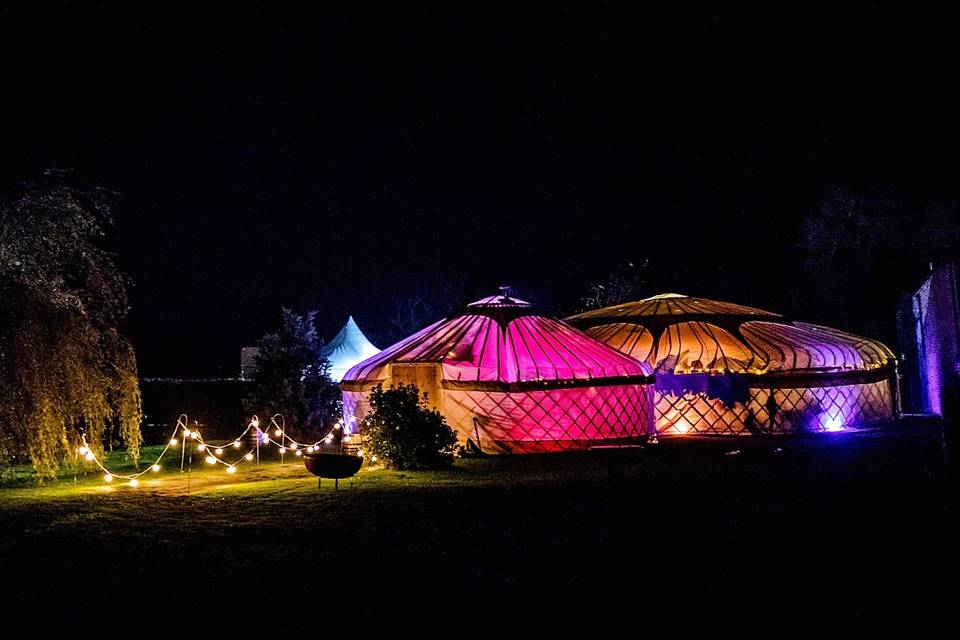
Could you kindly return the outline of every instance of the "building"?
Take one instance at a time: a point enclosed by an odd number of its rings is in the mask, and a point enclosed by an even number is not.
[[[905,405],[910,412],[942,415],[946,389],[957,384],[960,370],[960,306],[958,302],[957,272],[955,263],[951,261],[931,268],[930,274],[917,290],[903,300],[898,313],[898,326],[902,351]]]

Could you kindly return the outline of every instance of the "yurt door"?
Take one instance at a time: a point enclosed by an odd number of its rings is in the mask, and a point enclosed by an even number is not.
[[[415,385],[419,390],[427,395],[427,403],[432,409],[439,410],[440,406],[440,398],[439,391],[441,375],[441,368],[439,363],[392,363],[391,368],[391,376],[390,383],[397,386],[402,385]]]

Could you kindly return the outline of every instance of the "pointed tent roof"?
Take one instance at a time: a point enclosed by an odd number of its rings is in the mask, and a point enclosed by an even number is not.
[[[349,316],[347,322],[334,338],[324,346],[321,355],[327,358],[330,362],[330,378],[338,383],[352,366],[379,353],[381,351],[371,343],[362,332],[352,316]]]
[[[427,327],[352,368],[344,378],[344,383],[373,383],[388,378],[388,366],[394,363],[440,363],[443,380],[462,384],[568,384],[578,381],[616,380],[627,384],[626,378],[647,377],[651,372],[649,366],[625,355],[557,319],[536,315],[524,301],[503,295],[484,298],[468,305],[463,315],[440,321]]]

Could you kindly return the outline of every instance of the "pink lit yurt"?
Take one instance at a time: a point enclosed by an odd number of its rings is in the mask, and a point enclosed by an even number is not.
[[[341,381],[346,424],[357,425],[369,410],[369,392],[377,385],[415,384],[428,397],[428,403],[443,414],[464,445],[468,440],[485,452],[538,452],[588,448],[596,444],[633,441],[650,433],[653,425],[652,382],[650,367],[601,343],[559,320],[533,314],[529,304],[505,293],[472,302],[462,315],[437,322],[351,368]]]
[[[838,431],[893,419],[898,410],[896,361],[892,352],[880,342],[827,327],[790,320],[778,314],[746,306],[674,294],[667,294],[581,313],[566,319],[590,336],[653,367],[656,375],[655,420],[658,433],[733,435],[756,433],[785,433],[803,431]]]

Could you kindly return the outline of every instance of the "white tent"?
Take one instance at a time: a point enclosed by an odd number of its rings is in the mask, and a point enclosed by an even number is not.
[[[380,349],[376,347],[367,339],[351,315],[341,330],[324,348],[322,353],[331,363],[330,376],[333,381],[340,382],[347,371],[355,365],[379,353]]]

